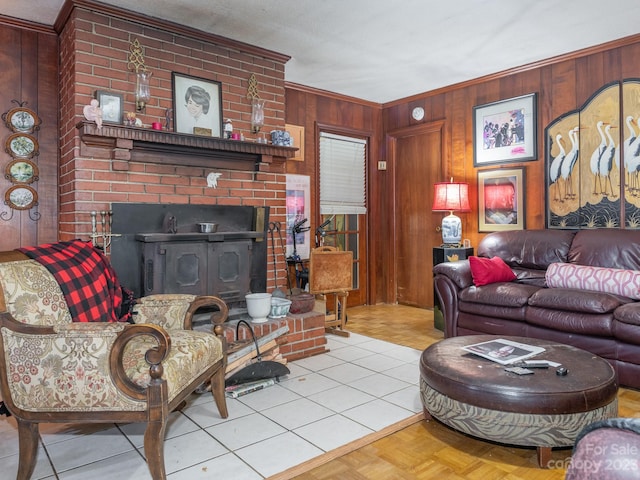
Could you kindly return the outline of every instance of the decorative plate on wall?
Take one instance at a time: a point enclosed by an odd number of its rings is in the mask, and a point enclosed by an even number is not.
[[[15,158],[31,158],[39,154],[39,148],[37,140],[33,136],[22,133],[14,133],[8,137],[5,146],[5,151]]]
[[[10,110],[2,116],[8,128],[14,132],[31,133],[39,128],[41,121],[35,112],[25,107],[18,107]]]
[[[23,185],[15,185],[8,189],[5,195],[5,203],[14,210],[26,210],[30,209],[37,204],[38,196],[36,191],[29,186]]]
[[[5,178],[16,184],[29,184],[39,180],[39,173],[38,168],[31,160],[25,159],[15,159],[8,164],[5,170]]]

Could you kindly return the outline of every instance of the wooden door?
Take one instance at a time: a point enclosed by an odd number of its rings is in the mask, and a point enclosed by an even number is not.
[[[393,132],[390,139],[392,164],[394,169],[394,209],[396,301],[401,304],[425,308],[432,308],[434,304],[432,271],[433,265],[433,247],[442,244],[442,238],[438,228],[441,223],[441,213],[432,213],[433,191],[434,182],[441,181],[442,149],[442,134],[443,122],[436,122],[404,129]]]

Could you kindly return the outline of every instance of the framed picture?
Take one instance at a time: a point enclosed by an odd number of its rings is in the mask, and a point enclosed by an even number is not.
[[[474,166],[478,167],[491,164],[522,162],[537,159],[537,115],[536,111],[537,99],[537,93],[532,93],[524,96],[473,107],[474,156]]]
[[[478,171],[479,221],[479,232],[486,232],[514,230],[523,230],[525,226],[525,211],[523,186],[525,171],[523,167],[519,168]]]
[[[182,133],[204,135],[216,137],[221,137],[222,127],[222,111],[221,82],[190,76],[172,71],[173,105],[175,132]]]
[[[123,118],[124,102],[122,94],[99,90],[95,92],[95,97],[98,101],[99,105],[102,110],[102,117],[103,123],[123,124]]]
[[[292,140],[291,146],[299,148],[295,156],[289,158],[289,160],[296,161],[304,161],[304,147],[305,127],[296,125],[285,124],[285,130],[289,133]]]

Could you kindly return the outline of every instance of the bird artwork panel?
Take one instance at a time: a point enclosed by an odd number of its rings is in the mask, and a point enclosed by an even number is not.
[[[619,154],[620,134],[620,84],[616,82],[600,88],[586,103],[580,113],[580,156],[579,161],[581,166],[580,181],[580,201],[581,227],[586,228],[620,228],[621,224],[620,200],[621,182]]]
[[[624,206],[625,228],[640,229],[640,79],[624,80],[622,89],[623,113],[623,130],[621,151],[622,155],[624,172]]]
[[[590,228],[640,228],[640,139],[640,79],[621,82],[614,82],[604,86],[594,93],[580,109],[568,112],[553,120],[545,129],[545,151],[547,228],[565,228],[569,229]],[[621,123],[620,109],[621,102],[623,115]]]

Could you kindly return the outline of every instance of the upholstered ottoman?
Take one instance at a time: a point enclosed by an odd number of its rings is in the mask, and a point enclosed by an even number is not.
[[[448,338],[432,345],[422,353],[420,365],[420,388],[426,419],[433,417],[461,432],[484,439],[512,445],[537,447],[539,465],[544,468],[548,465],[553,447],[571,447],[583,427],[597,420],[615,417],[617,413],[617,380],[613,368],[604,360],[590,353],[573,347],[541,340],[517,337],[500,337],[485,335],[474,335]],[[498,338],[542,347],[546,350],[535,358],[558,362],[569,370],[566,376],[556,375],[556,368],[536,369],[534,374],[522,376],[505,371],[503,365],[467,352],[461,347]]]

